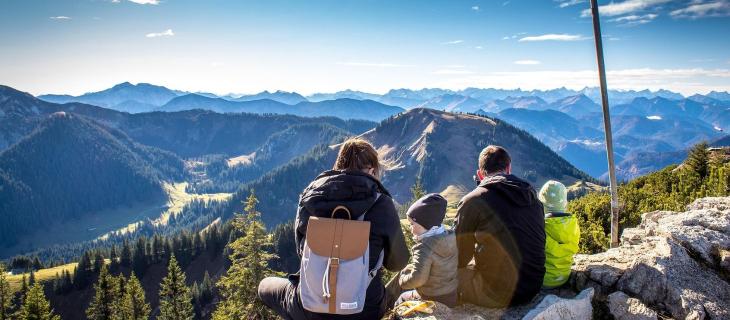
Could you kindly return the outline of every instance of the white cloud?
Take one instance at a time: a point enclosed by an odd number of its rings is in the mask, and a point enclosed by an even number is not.
[[[464,40],[452,40],[454,41],[450,41],[441,43],[443,45],[447,45],[460,44],[464,42]]]
[[[535,60],[518,60],[513,62],[513,63],[519,65],[537,65],[541,64],[541,61]]]
[[[157,5],[161,2],[158,0],[127,0],[134,3],[146,5],[147,4],[153,5]],[[115,1],[113,0],[113,2],[117,2],[119,1]]]
[[[480,11],[480,7],[475,5],[476,6],[472,6],[471,9],[471,10],[476,11]]]
[[[523,37],[517,41],[522,42],[545,41],[577,41],[589,39],[581,35],[565,34],[546,34],[545,35],[533,36]]]
[[[730,16],[730,1],[723,0],[721,1],[716,1],[703,3],[695,1],[685,8],[675,10],[670,12],[671,16],[679,18],[687,18],[694,19],[708,17],[725,17]]]
[[[368,67],[389,68],[413,67],[413,65],[400,64],[388,63],[381,63],[361,62],[338,62],[335,64],[345,66],[364,67]]]
[[[651,120],[662,120],[662,117],[657,115],[652,115],[650,116],[646,116],[646,119]]]
[[[478,50],[482,50],[483,48],[483,46],[475,46],[474,48]]]
[[[166,31],[155,33],[150,33],[146,34],[146,38],[167,37],[173,36],[175,35],[172,29],[171,29],[164,30]]]
[[[66,16],[51,16],[53,17],[48,17],[52,20],[70,20],[73,18]]]
[[[582,3],[586,2],[586,0],[556,0],[554,1],[559,2],[559,6],[560,8],[564,8]]]
[[[639,15],[629,15],[616,18],[609,20],[618,23],[622,23],[622,25],[627,26],[637,25],[649,23],[658,17],[658,14],[649,13],[651,14]]]
[[[616,16],[633,13],[649,9],[655,6],[670,2],[671,0],[626,0],[621,2],[612,2],[606,5],[599,6],[599,11],[600,15],[611,16]],[[580,16],[584,17],[591,17],[591,9],[585,9]]]

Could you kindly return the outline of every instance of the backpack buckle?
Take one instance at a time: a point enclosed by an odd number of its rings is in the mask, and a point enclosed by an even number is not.
[[[340,259],[335,257],[331,257],[330,260],[330,265],[334,266],[338,266],[339,265],[339,261]]]

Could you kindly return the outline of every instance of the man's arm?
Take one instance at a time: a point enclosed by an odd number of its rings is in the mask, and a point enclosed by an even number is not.
[[[479,213],[474,204],[475,199],[462,199],[458,206],[455,227],[455,232],[457,240],[458,256],[458,267],[463,268],[467,266],[474,256],[474,250],[476,242],[475,231],[477,230]]]

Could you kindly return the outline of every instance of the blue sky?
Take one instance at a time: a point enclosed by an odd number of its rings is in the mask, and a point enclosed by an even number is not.
[[[141,0],[1,0],[0,5],[0,83],[33,93],[80,93],[100,90],[124,81],[154,83],[182,90],[227,93],[251,93],[263,90],[289,90],[306,94],[351,89],[382,93],[392,88],[440,87],[454,89],[477,87],[544,89],[564,86],[575,89],[597,85],[595,57],[588,1],[575,0],[455,0],[443,1],[309,0],[305,1]],[[668,89],[688,94],[730,89],[730,0],[616,0],[600,1],[609,86],[614,89]]]

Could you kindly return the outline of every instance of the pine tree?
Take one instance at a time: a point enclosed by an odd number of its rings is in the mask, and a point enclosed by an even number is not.
[[[101,268],[97,282],[94,286],[94,296],[86,312],[87,318],[90,320],[110,320],[115,319],[118,315],[118,308],[117,301],[120,299],[119,294],[118,281],[114,276],[110,274],[106,265],[101,267]]]
[[[33,260],[32,267],[34,270],[38,270],[43,269],[43,265],[38,257],[39,256],[35,256]]]
[[[113,271],[117,271],[119,268],[119,259],[116,245],[112,245],[109,256],[110,262],[110,270]]]
[[[103,256],[100,250],[97,250],[94,257],[94,261],[93,270],[95,274],[98,274],[101,270],[105,263]]]
[[[212,300],[213,296],[214,285],[211,279],[207,270],[206,269],[203,280],[200,287],[201,293],[201,300],[204,304]]]
[[[36,282],[29,290],[17,315],[17,320],[60,320],[59,316],[54,314],[49,303],[44,294],[42,285]]]
[[[132,274],[126,284],[124,293],[120,305],[120,319],[125,320],[145,320],[149,318],[150,310],[150,306],[146,301],[144,290],[136,276]]]
[[[415,200],[419,199],[427,194],[422,184],[421,178],[419,176],[410,190],[412,195],[412,196],[411,200],[415,202]]]
[[[73,285],[71,275],[69,271],[64,269],[63,273],[62,286],[62,293],[67,293],[71,291]]]
[[[707,142],[701,142],[693,147],[690,151],[686,161],[688,168],[697,173],[701,178],[705,178],[707,176],[709,169],[709,155],[708,146]]]
[[[191,295],[190,290],[186,285],[186,277],[184,273],[180,268],[174,256],[170,260],[168,267],[168,272],[166,276],[162,281],[161,287],[159,292],[160,302],[158,320],[184,320],[193,319],[194,315]]]
[[[163,260],[164,254],[164,246],[162,237],[156,234],[153,238],[153,251],[152,258],[154,262],[158,262]]]
[[[21,293],[24,295],[28,292],[28,285],[27,280],[25,274],[23,274],[22,277]]]
[[[410,190],[412,195],[410,200],[400,206],[399,211],[399,216],[402,220],[406,218],[406,213],[409,207],[416,201],[427,194],[421,182],[421,178],[419,176],[415,182],[413,186],[411,186]]]
[[[91,280],[92,276],[92,266],[90,254],[88,252],[84,252],[76,268],[74,275],[74,284],[80,289],[84,288],[88,285]]]
[[[11,320],[11,311],[13,307],[12,301],[13,299],[13,295],[9,285],[4,264],[0,263],[0,320]]]
[[[29,280],[28,281],[28,285],[32,286],[33,285],[36,283],[35,272],[35,270],[31,269],[30,272]]]
[[[132,267],[135,274],[140,278],[142,278],[147,267],[148,263],[146,252],[146,242],[145,238],[141,237],[137,240],[134,252],[132,262]]]
[[[132,257],[131,248],[128,241],[125,239],[123,243],[123,244],[120,257],[120,265],[126,267],[131,267],[132,263]]]
[[[263,305],[257,297],[257,290],[259,282],[266,276],[274,273],[268,266],[268,261],[274,256],[264,250],[272,245],[260,218],[260,213],[256,211],[257,198],[252,190],[245,204],[245,216],[237,215],[233,222],[234,228],[245,235],[229,244],[231,251],[229,258],[233,262],[226,275],[219,280],[218,285],[221,291],[222,300],[213,315],[213,319],[217,320],[232,319],[268,319],[273,317],[269,309]]]

